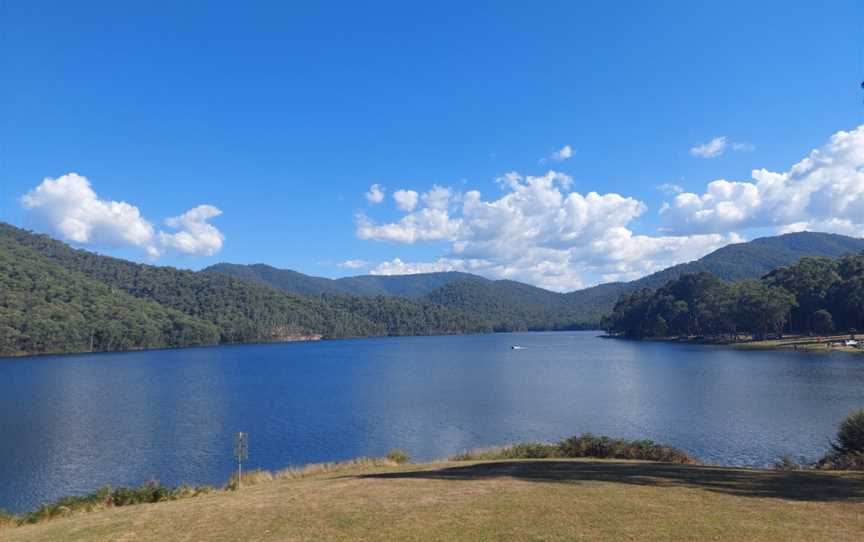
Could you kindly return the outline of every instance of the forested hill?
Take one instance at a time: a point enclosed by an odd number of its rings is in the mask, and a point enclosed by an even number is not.
[[[824,334],[839,331],[845,332],[864,329],[864,253],[834,259],[823,257],[804,257],[792,266],[777,268],[760,279],[729,282],[705,272],[683,275],[656,290],[642,289],[623,295],[602,325],[610,332],[635,338],[697,335],[736,340],[741,332],[762,338],[787,331]]]
[[[129,349],[282,340],[311,335],[334,337],[489,332],[493,327],[476,314],[427,303],[396,298],[336,296],[308,297],[287,293],[268,286],[215,273],[205,273],[139,264],[75,249],[53,239],[0,223],[0,338],[0,355],[32,353],[125,350]]]
[[[725,281],[737,281],[754,278],[759,278],[777,268],[792,265],[802,258],[809,256],[835,258],[848,254],[856,254],[864,251],[864,239],[855,238],[834,234],[811,232],[800,232],[771,237],[759,238],[749,242],[728,245],[713,252],[696,261],[674,266],[629,283],[632,288],[657,288],[682,275],[707,272]]]
[[[704,272],[710,273],[727,282],[761,277],[776,268],[793,264],[804,256],[821,256],[835,258],[846,254],[864,252],[864,240],[835,234],[801,232],[757,239],[751,242],[728,245],[696,261],[674,266],[631,282],[606,284],[562,294],[508,280],[491,280],[471,274],[454,272],[391,276],[361,276],[333,279],[310,276],[261,264],[252,265],[218,264],[204,270],[256,281],[289,292],[311,295],[339,292],[355,295],[383,295],[421,299],[453,308],[483,313],[495,329],[568,329],[598,326],[602,316],[609,314],[622,294],[644,288],[655,289],[683,275]]]
[[[338,293],[361,296],[390,296],[412,298],[419,298],[450,282],[469,279],[488,280],[478,276],[459,272],[442,272],[387,276],[381,275],[365,275],[332,279],[307,275],[292,270],[280,269],[264,264],[245,265],[225,263],[220,263],[201,270],[205,272],[213,272],[263,283],[287,292],[305,295],[317,295]]]

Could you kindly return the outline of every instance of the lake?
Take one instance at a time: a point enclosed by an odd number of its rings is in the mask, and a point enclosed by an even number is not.
[[[442,458],[470,448],[528,440],[551,441],[583,431],[629,438],[648,438],[680,447],[705,461],[728,465],[767,466],[784,453],[813,460],[823,453],[839,422],[853,409],[864,407],[864,357],[852,354],[812,354],[600,339],[596,331],[366,339],[103,354],[0,359],[0,507],[18,513],[65,495],[84,493],[103,485],[136,485],[153,478],[171,486],[182,482],[222,484],[232,472],[233,433],[244,430],[250,434],[249,468],[279,469],[291,465],[383,455],[391,448],[403,448],[417,461]]]

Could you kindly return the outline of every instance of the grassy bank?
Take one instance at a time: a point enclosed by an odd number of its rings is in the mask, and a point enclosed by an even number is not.
[[[238,492],[217,492],[190,499],[118,508],[0,531],[0,538],[10,542],[58,540],[80,541],[135,540],[331,540],[478,540],[487,539],[584,540],[860,540],[864,535],[864,473],[832,472],[783,472],[627,461],[538,459],[483,462],[447,462],[425,465],[380,466],[358,465],[260,481]]]

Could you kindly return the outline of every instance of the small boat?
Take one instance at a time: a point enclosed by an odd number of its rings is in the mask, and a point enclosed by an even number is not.
[[[516,350],[521,350],[526,348],[526,347],[518,345],[511,345],[511,349]]]
[[[859,342],[856,340],[851,340],[851,339],[845,341],[845,346],[850,347],[857,347],[859,346]]]

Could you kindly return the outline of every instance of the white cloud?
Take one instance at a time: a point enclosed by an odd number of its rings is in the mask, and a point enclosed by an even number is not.
[[[824,220],[816,220],[808,222],[798,222],[779,227],[776,233],[781,234],[808,231],[833,233],[855,237],[864,237],[864,225],[853,223],[851,220],[845,219],[832,218]]]
[[[408,263],[403,261],[398,257],[388,261],[382,262],[370,272],[373,275],[397,275],[440,272],[462,270],[464,266],[462,262],[458,260],[450,260],[442,258],[434,262],[416,263]]]
[[[365,195],[366,200],[371,204],[377,204],[381,203],[384,199],[385,195],[385,189],[379,184],[373,184]]]
[[[574,152],[573,148],[569,144],[554,152],[547,157],[541,158],[539,161],[540,165],[545,164],[550,160],[557,162],[562,162],[569,159],[573,156]]]
[[[418,203],[419,196],[417,192],[412,190],[406,190],[400,189],[393,193],[393,198],[398,208],[405,212],[412,212]]]
[[[86,178],[71,172],[56,179],[45,178],[41,184],[23,196],[21,200],[30,217],[41,227],[47,228],[65,240],[81,244],[97,244],[111,247],[132,246],[142,247],[154,256],[159,253],[155,243],[155,233],[152,224],[143,218],[138,208],[125,202],[100,200]]]
[[[422,199],[425,205],[429,208],[441,211],[445,211],[448,209],[453,193],[451,189],[443,187],[434,184],[432,189],[424,194],[423,194]]]
[[[713,158],[722,155],[726,148],[727,144],[727,137],[716,137],[707,143],[691,148],[690,153],[691,155],[703,158]]]
[[[164,220],[167,226],[179,229],[176,233],[160,232],[160,239],[163,246],[174,249],[185,254],[194,255],[205,255],[210,256],[218,253],[221,249],[224,241],[224,237],[221,232],[206,220],[221,215],[222,211],[211,205],[200,205],[179,216]]]
[[[337,264],[338,267],[350,269],[358,269],[366,267],[370,264],[364,260],[354,259],[350,259],[344,261]]]
[[[485,201],[479,191],[473,190],[460,194],[437,186],[422,198],[423,206],[394,223],[377,224],[363,214],[357,218],[357,235],[361,238],[410,244],[427,240],[444,240],[450,243],[448,255],[431,262],[407,262],[398,258],[380,264],[371,271],[376,274],[396,274],[458,270],[479,273],[491,277],[519,280],[557,290],[570,290],[604,280],[628,279],[696,258],[739,238],[733,235],[666,236],[654,237],[633,234],[627,227],[647,210],[643,202],[614,193],[603,194],[568,192],[572,182],[568,176],[553,170],[542,176],[523,176],[515,172],[505,174],[497,180],[505,193],[497,199]]]
[[[738,152],[752,152],[755,148],[754,144],[747,142],[729,142],[726,136],[712,138],[712,140],[704,144],[696,146],[690,149],[691,155],[703,158],[714,158],[720,156],[729,148]]]
[[[153,258],[160,256],[166,248],[172,248],[188,254],[215,254],[222,247],[222,234],[205,220],[221,213],[215,207],[203,205],[189,211],[185,214],[170,220],[170,225],[181,230],[172,234],[156,231],[152,223],[144,218],[137,207],[125,202],[100,199],[93,189],[88,179],[75,173],[69,173],[56,179],[46,178],[35,188],[20,198],[29,218],[41,229],[46,230],[63,240],[82,245],[91,245],[115,248],[132,246],[143,249]]]
[[[674,195],[682,193],[684,190],[682,186],[676,184],[670,183],[664,183],[655,187],[665,194],[670,195]]]
[[[405,216],[397,223],[378,225],[361,213],[356,217],[357,235],[360,239],[369,239],[383,241],[389,241],[410,244],[420,241],[431,241],[449,239],[459,230],[459,220],[451,220],[447,212],[430,208],[426,208]]]
[[[574,152],[571,146],[569,144],[556,151],[551,154],[549,158],[554,161],[561,162],[569,159],[573,156]]]
[[[788,231],[790,227],[825,228],[830,230],[851,233],[864,231],[864,125],[853,130],[836,132],[827,143],[784,172],[773,172],[762,168],[752,171],[752,181],[731,181],[720,179],[709,183],[704,194],[682,193],[661,208],[661,215],[666,231],[681,233],[723,232],[738,229],[758,227],[775,227],[782,231]]]

